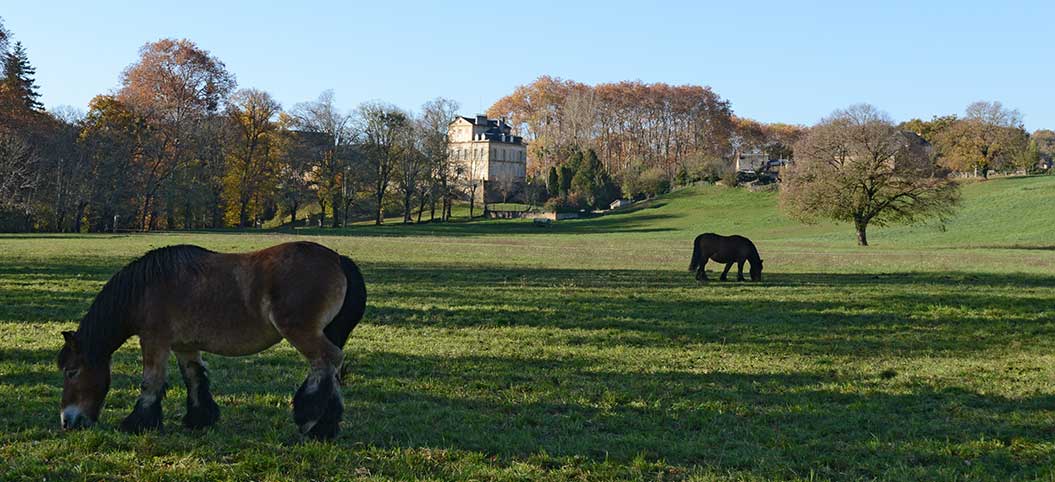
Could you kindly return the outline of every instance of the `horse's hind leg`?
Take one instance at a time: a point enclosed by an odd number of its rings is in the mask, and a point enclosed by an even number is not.
[[[141,339],[143,362],[143,380],[141,394],[137,400],[134,410],[122,422],[119,428],[123,431],[133,433],[139,433],[145,430],[162,430],[162,401],[165,395],[166,383],[166,370],[168,357],[170,353],[168,346],[158,346],[145,340]]]
[[[191,429],[199,429],[214,425],[219,419],[220,414],[219,407],[214,400],[211,394],[207,368],[198,351],[191,352],[175,352],[178,362],[181,375],[187,390],[187,410],[183,420],[184,426]]]
[[[727,275],[731,268],[734,263],[730,262],[725,265],[725,266],[720,278],[721,281],[727,281]]]
[[[303,434],[315,439],[332,439],[338,434],[343,413],[343,405],[338,382],[338,371],[343,361],[343,352],[326,338],[323,333],[304,334],[294,332],[283,334],[298,351],[307,358],[311,365],[311,372],[295,394],[293,400],[294,420]]]

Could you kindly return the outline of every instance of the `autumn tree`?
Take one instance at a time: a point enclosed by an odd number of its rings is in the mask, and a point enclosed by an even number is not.
[[[228,102],[227,115],[230,141],[228,142],[226,170],[224,178],[224,198],[228,205],[227,222],[243,227],[250,226],[250,216],[257,216],[261,208],[261,198],[268,195],[273,191],[276,180],[278,151],[277,138],[279,134],[276,119],[281,109],[280,104],[267,93],[256,89],[244,89],[235,93]]]
[[[1015,159],[1015,166],[1028,174],[1036,171],[1041,160],[1039,146],[1035,139],[1030,139],[1028,142],[1027,147],[1018,154]]]
[[[926,143],[916,136],[899,131],[886,114],[867,104],[859,104],[837,111],[812,128],[795,146],[796,162],[788,169],[781,191],[781,206],[790,215],[806,222],[825,219],[854,223],[859,246],[868,246],[867,229],[869,225],[883,226],[894,223],[908,223],[932,217],[943,218],[950,215],[959,198],[958,186],[947,178],[934,160]]]
[[[134,171],[142,166],[135,161],[140,154],[142,139],[150,134],[145,122],[114,96],[102,95],[92,99],[80,131],[78,141],[89,163],[91,176],[88,212],[89,228],[93,231],[110,231],[120,229],[131,223],[136,213],[136,202],[140,188],[136,182],[143,177]]]
[[[931,120],[926,121],[916,118],[903,122],[898,125],[898,129],[912,132],[918,135],[928,142],[934,144],[938,142],[945,130],[957,122],[958,118],[956,115],[945,115],[943,116],[934,116]]]
[[[220,60],[188,40],[163,39],[145,45],[140,51],[140,59],[127,68],[122,75],[122,86],[117,95],[118,99],[132,110],[148,127],[149,137],[143,137],[136,161],[141,164],[142,186],[139,214],[142,229],[150,229],[156,222],[156,198],[165,181],[190,158],[194,147],[192,141],[195,132],[208,117],[219,112],[235,84],[235,80]]]
[[[974,171],[986,179],[992,170],[998,170],[1012,165],[1015,158],[1027,145],[1027,136],[1022,127],[1021,116],[1018,111],[1004,107],[1000,102],[982,102],[974,103],[968,106],[964,117],[952,123],[935,136],[935,143],[939,148],[943,162],[947,167],[963,172]]]
[[[574,151],[589,147],[596,149],[608,173],[621,177],[624,172],[637,173],[656,166],[672,178],[690,156],[701,154],[720,158],[729,152],[733,128],[731,105],[707,87],[686,85],[676,86],[660,83],[624,82],[590,85],[544,76],[529,84],[518,87],[509,95],[495,102],[488,111],[490,117],[506,117],[516,132],[528,141],[529,175],[544,175],[550,167],[560,164]]]
[[[1037,144],[1040,157],[1042,160],[1050,162],[1055,158],[1055,131],[1045,129],[1041,129],[1036,131],[1032,134],[1032,138]]]

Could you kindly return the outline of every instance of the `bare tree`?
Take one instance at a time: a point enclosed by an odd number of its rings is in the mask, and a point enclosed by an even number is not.
[[[796,161],[788,171],[781,192],[782,207],[792,216],[807,222],[822,218],[853,223],[857,233],[858,245],[868,246],[866,229],[870,224],[881,226],[893,223],[907,223],[935,216],[941,218],[950,215],[959,198],[958,185],[949,180],[936,164],[927,144],[915,134],[899,132],[886,114],[867,104],[860,104],[836,112],[811,129],[795,146]]]
[[[28,196],[41,180],[35,167],[39,160],[29,145],[17,137],[0,131],[0,208],[13,210],[20,209],[28,209]]]
[[[318,140],[316,144],[320,147],[310,168],[318,202],[324,219],[326,204],[330,205],[334,214],[332,222],[333,227],[339,226],[339,207],[343,205],[342,198],[344,191],[342,183],[348,181],[341,176],[352,173],[346,168],[348,161],[346,148],[353,142],[354,132],[351,127],[351,116],[341,111],[336,105],[333,92],[328,90],[322,93],[316,101],[297,104],[292,113],[294,128],[313,138],[310,142]]]
[[[430,167],[430,180],[427,191],[432,205],[431,219],[435,219],[435,210],[437,197],[442,201],[441,216],[444,220],[448,219],[453,191],[452,176],[454,172],[447,145],[448,141],[447,130],[450,123],[454,118],[459,107],[458,102],[440,97],[427,102],[423,105],[421,114],[417,120],[417,143],[420,150],[427,160]]]
[[[516,178],[511,173],[505,173],[498,175],[495,180],[494,179],[496,192],[500,195],[503,203],[507,203],[516,196],[519,186]]]
[[[475,216],[475,201],[479,192],[482,198],[486,198],[485,186],[486,166],[488,153],[481,149],[472,149],[466,155],[465,159],[459,161],[455,169],[455,175],[467,196],[470,203],[470,220]]]
[[[384,199],[394,171],[410,146],[407,140],[411,123],[408,115],[397,107],[377,102],[364,103],[359,109],[358,118],[363,139],[366,160],[372,171],[374,185],[375,209],[375,225],[383,224],[384,212]]]

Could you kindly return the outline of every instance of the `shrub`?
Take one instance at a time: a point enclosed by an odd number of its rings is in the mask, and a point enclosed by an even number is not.
[[[736,171],[730,170],[723,174],[721,180],[723,184],[730,187],[734,187],[738,185],[742,177]]]
[[[697,167],[695,173],[695,177],[708,182],[714,183],[725,178],[729,173],[735,171],[729,161],[716,158],[710,158],[702,161]]]
[[[548,212],[568,213],[573,212],[578,212],[587,207],[583,197],[576,193],[572,193],[567,196],[562,196],[554,197],[546,201],[544,205],[544,210]]]

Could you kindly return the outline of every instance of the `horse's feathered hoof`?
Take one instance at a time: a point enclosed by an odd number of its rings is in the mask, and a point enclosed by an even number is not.
[[[315,439],[331,439],[337,436],[341,418],[343,414],[343,402],[338,391],[336,378],[334,374],[324,375],[313,373],[298,390],[293,398],[294,420],[303,435]]]
[[[186,428],[194,430],[206,428],[216,424],[220,417],[220,411],[218,405],[210,397],[207,401],[203,402],[201,406],[194,407],[188,406],[187,412],[183,418],[183,424]]]
[[[160,399],[151,405],[144,405],[139,399],[133,412],[124,419],[119,426],[119,430],[127,433],[138,434],[148,430],[163,431],[162,413]]]
[[[337,437],[340,431],[340,424],[343,413],[343,404],[340,397],[331,397],[327,405],[327,409],[322,418],[304,432],[304,435],[312,439],[319,440],[331,440]]]

